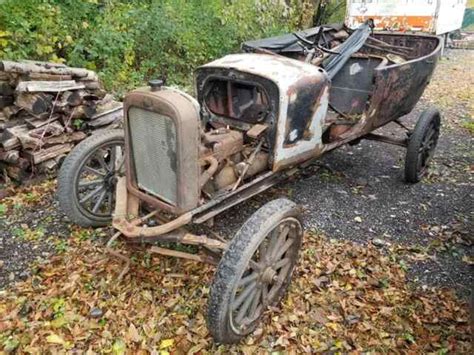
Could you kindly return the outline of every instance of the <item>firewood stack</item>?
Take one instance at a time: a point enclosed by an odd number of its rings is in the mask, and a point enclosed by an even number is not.
[[[37,174],[54,174],[67,153],[78,143],[90,134],[100,130],[119,127],[122,119],[122,104],[104,91],[95,72],[80,68],[73,68],[62,64],[28,61],[0,61],[0,173],[20,182]]]

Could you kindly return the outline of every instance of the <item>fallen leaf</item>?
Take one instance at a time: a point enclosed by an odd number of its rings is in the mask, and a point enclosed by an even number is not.
[[[165,349],[170,347],[173,346],[174,343],[174,339],[165,339],[161,341],[160,345],[160,349]]]
[[[114,355],[121,355],[125,354],[126,348],[125,342],[121,339],[116,339],[112,347],[112,351]]]
[[[141,337],[138,332],[134,324],[132,322],[129,327],[127,335],[128,335],[128,339],[135,342],[139,342],[141,341]]]
[[[52,334],[48,335],[46,339],[48,343],[57,344],[61,344],[61,345],[65,344],[65,342],[61,337],[54,333],[50,333]]]

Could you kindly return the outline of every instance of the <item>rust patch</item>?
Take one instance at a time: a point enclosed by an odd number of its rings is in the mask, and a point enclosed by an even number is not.
[[[288,106],[284,146],[284,148],[290,147],[302,139],[307,140],[311,139],[311,135],[310,129],[313,117],[320,105],[320,100],[329,81],[325,74],[318,78],[303,78],[290,87],[287,92],[288,98]]]

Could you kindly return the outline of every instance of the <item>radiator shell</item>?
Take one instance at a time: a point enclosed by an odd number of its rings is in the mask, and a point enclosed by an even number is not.
[[[180,214],[188,211],[198,206],[200,192],[198,155],[199,149],[199,106],[193,98],[186,94],[174,89],[164,87],[160,90],[152,91],[148,88],[141,88],[131,92],[125,97],[124,108],[126,147],[127,187],[130,192],[148,203],[175,214]]]

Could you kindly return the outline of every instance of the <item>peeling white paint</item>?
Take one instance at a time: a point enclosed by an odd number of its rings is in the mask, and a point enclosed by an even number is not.
[[[217,67],[237,70],[242,72],[254,74],[268,79],[274,82],[279,89],[280,99],[276,138],[273,160],[275,166],[280,166],[281,162],[295,157],[303,153],[313,150],[322,144],[322,129],[323,121],[326,115],[329,99],[329,80],[325,71],[316,66],[296,60],[278,56],[264,54],[246,53],[229,55],[203,66],[206,67]],[[328,86],[325,87],[316,110],[311,120],[311,124],[309,128],[309,135],[310,139],[301,139],[291,146],[285,147],[284,146],[286,136],[288,105],[297,98],[298,92],[294,90],[300,80],[305,80],[309,82],[328,81]],[[297,137],[297,131],[292,131],[289,137],[291,141]],[[315,96],[315,105],[317,99]]]
[[[298,132],[296,129],[294,130],[291,132],[290,131],[289,139],[292,143],[297,137]]]
[[[322,131],[323,121],[326,115],[329,101],[329,86],[326,86],[319,102],[319,106],[311,119],[311,125],[309,129],[311,138],[308,140],[301,139],[295,144],[288,147],[284,147],[286,128],[286,124],[288,104],[288,100],[284,100],[281,104],[280,116],[279,119],[277,133],[276,146],[274,158],[274,164],[278,165],[282,161],[292,158],[306,152],[311,151],[322,145]]]
[[[359,63],[355,63],[350,66],[350,74],[351,76],[356,74],[362,71],[363,69],[363,68]]]
[[[233,69],[267,78],[276,83],[280,90],[280,94],[286,96],[286,93],[291,86],[303,78],[318,77],[323,77],[325,72],[320,72],[321,68],[296,60],[275,55],[247,53],[241,54],[232,54],[216,60],[203,66],[204,67],[218,67],[222,68]]]

